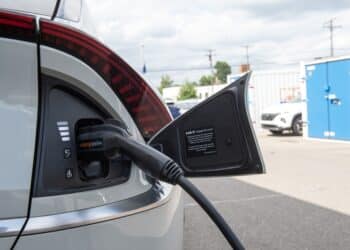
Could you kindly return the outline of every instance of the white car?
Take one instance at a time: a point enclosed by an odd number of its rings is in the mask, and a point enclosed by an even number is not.
[[[264,167],[250,122],[245,104],[249,73],[223,90],[175,120],[172,119],[166,106],[147,82],[121,58],[97,39],[82,31],[87,20],[82,1],[68,0],[61,1],[51,0],[39,1],[13,0],[0,2],[0,112],[1,122],[0,139],[0,249],[51,250],[75,250],[79,249],[102,250],[116,249],[179,250],[183,247],[184,208],[180,186],[198,200],[218,226],[232,245],[237,245],[237,241],[230,229],[215,211],[185,177],[264,173]]]
[[[302,113],[304,102],[296,102],[292,103],[284,103],[277,105],[269,107],[262,112],[261,119],[261,125],[263,129],[267,129],[273,134],[281,134],[285,131],[292,131],[293,134],[298,135],[302,135]]]

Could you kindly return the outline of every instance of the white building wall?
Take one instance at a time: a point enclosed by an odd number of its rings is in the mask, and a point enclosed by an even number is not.
[[[162,95],[164,99],[165,100],[169,100],[176,101],[179,94],[179,92],[181,87],[177,86],[176,87],[172,87],[164,88],[162,91]]]
[[[227,84],[216,84],[218,85],[204,86],[195,86],[198,99],[203,100],[227,86]],[[163,95],[162,95],[165,100],[171,100],[176,101],[179,94],[180,90],[181,87],[177,86],[176,87],[172,87],[166,88],[163,89]]]
[[[201,100],[203,100],[219,91],[228,85],[226,84],[216,84],[218,85],[202,86],[198,86],[196,87],[197,97]]]

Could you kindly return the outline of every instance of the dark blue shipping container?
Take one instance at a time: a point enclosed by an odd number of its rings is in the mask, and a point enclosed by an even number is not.
[[[321,61],[305,65],[306,75],[307,112],[308,132],[308,136],[314,138],[322,138],[344,140],[350,140],[350,58],[343,58],[341,59],[337,59],[325,61]]]

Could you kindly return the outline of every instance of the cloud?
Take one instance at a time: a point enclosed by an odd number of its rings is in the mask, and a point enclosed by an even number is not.
[[[285,67],[295,65],[301,60],[310,60],[315,57],[326,56],[329,52],[329,35],[327,30],[323,28],[324,22],[330,18],[337,17],[336,22],[342,25],[342,29],[336,31],[335,38],[336,54],[350,52],[350,20],[346,17],[350,15],[349,0],[326,1],[322,0],[297,1],[287,0],[248,0],[244,1],[220,0],[216,1],[208,0],[186,0],[168,1],[160,0],[138,1],[122,0],[118,1],[106,0],[102,1],[88,0],[87,2],[99,32],[105,43],[111,47],[136,69],[140,69],[142,64],[140,56],[140,44],[144,44],[144,53],[148,69],[165,69],[192,68],[210,65],[206,56],[207,49],[215,49],[214,60],[224,60],[233,65],[237,65],[245,61],[245,51],[242,45],[250,44],[250,56],[253,67],[257,69]],[[155,73],[149,73],[148,77],[157,85],[161,74],[168,73],[177,81],[181,82],[185,79],[197,80],[200,74],[209,73],[208,69],[201,71],[187,71]],[[234,71],[238,68],[233,66]]]

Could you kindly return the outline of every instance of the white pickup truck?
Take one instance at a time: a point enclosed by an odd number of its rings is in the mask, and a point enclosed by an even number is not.
[[[302,135],[302,111],[304,102],[294,102],[292,103],[284,103],[277,105],[269,107],[262,112],[261,119],[261,125],[263,129],[267,129],[273,134],[277,135],[282,133],[287,130],[292,131],[293,134],[298,135]]]

